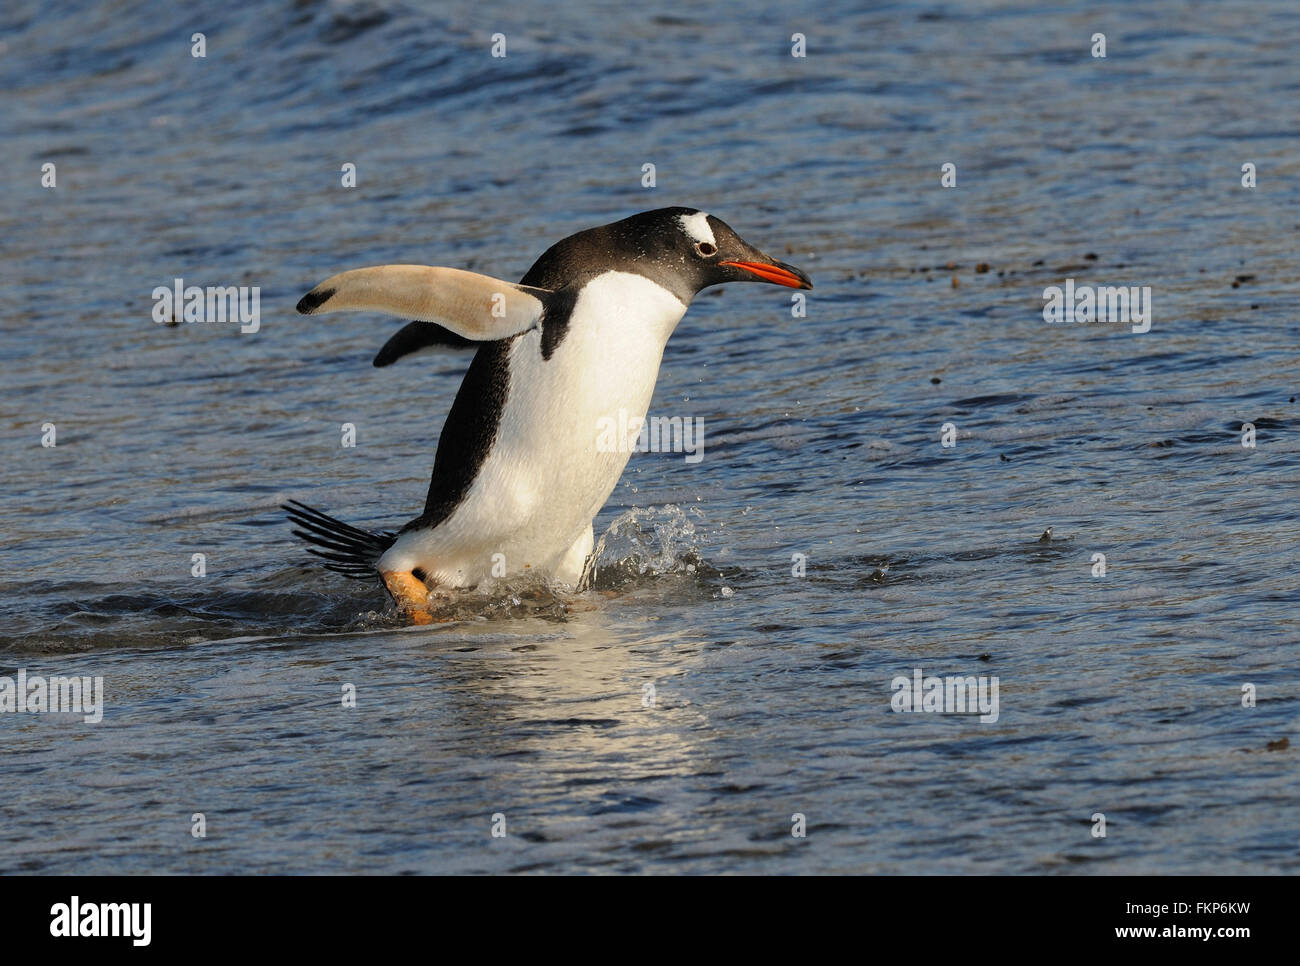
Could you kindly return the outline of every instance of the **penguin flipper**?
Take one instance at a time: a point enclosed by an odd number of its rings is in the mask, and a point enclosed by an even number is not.
[[[457,334],[438,324],[419,321],[412,321],[402,328],[388,340],[375,357],[372,364],[376,367],[386,367],[403,357],[431,347],[450,349],[463,349],[476,347],[478,343]]]
[[[550,294],[547,290],[521,286],[476,273],[450,268],[413,265],[386,265],[347,271],[330,277],[308,292],[297,304],[299,314],[313,315],[350,309],[377,311],[437,324],[468,340],[493,341],[507,338],[538,326],[546,307],[542,299]]]

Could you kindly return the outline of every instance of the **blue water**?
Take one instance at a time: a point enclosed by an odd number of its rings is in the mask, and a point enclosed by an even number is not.
[[[1300,870],[1296,727],[1300,633],[1298,353],[1300,9],[1289,3],[858,3],[683,5],[326,2],[10,3],[0,11],[0,239],[0,673],[102,675],[104,717],[1,713],[0,872],[699,872],[1268,873]],[[702,207],[815,279],[804,319],[791,317],[788,289],[740,284],[700,296],[668,346],[652,412],[704,420],[705,458],[639,453],[597,521],[608,579],[576,600],[533,586],[466,596],[451,623],[408,629],[378,589],[310,565],[276,507],[295,497],[359,524],[392,529],[419,513],[439,430],[468,360],[454,353],[373,370],[369,359],[399,323],[363,315],[297,317],[294,302],[327,274],[366,264],[419,261],[516,278],[560,236],[650,207]],[[891,680],[914,671],[998,677],[999,720],[891,711]],[[1044,322],[1044,289],[1064,283],[1151,286],[1152,329]],[[154,323],[151,292],[179,276],[188,284],[260,286],[261,326]],[[791,33],[807,34],[807,58],[790,57]],[[1093,33],[1107,34],[1107,58],[1089,56]],[[943,163],[956,164],[957,187],[939,186]]]

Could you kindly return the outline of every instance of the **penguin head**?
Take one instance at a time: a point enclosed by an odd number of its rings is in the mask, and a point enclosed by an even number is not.
[[[521,284],[554,289],[581,284],[605,271],[632,272],[649,278],[687,304],[704,288],[729,282],[760,281],[801,289],[813,288],[805,272],[772,258],[747,242],[719,218],[693,208],[673,207],[651,210],[570,236],[548,249],[524,278]]]
[[[676,230],[671,232],[672,246],[685,263],[686,273],[694,282],[694,294],[710,286],[737,281],[759,281],[800,289],[812,289],[812,283],[808,276],[798,268],[773,258],[747,242],[722,220],[702,211],[686,208],[669,208],[646,214],[661,215]]]

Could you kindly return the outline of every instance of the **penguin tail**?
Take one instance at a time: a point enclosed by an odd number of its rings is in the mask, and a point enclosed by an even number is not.
[[[308,552],[327,561],[324,565],[327,569],[353,579],[374,579],[380,577],[376,567],[378,560],[395,541],[397,534],[387,531],[371,532],[354,527],[297,501],[292,500],[282,505],[294,528],[293,533],[310,544]]]

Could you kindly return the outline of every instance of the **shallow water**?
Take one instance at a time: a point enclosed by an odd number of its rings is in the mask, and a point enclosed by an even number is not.
[[[0,412],[5,447],[0,495],[0,673],[102,675],[104,718],[4,713],[0,870],[34,872],[1293,872],[1297,871],[1298,486],[1296,274],[1299,9],[1284,3],[950,4],[730,4],[725,9],[477,3],[38,4],[18,1],[0,12],[0,135],[8,190],[0,219]],[[791,318],[788,290],[739,284],[701,295],[668,346],[652,412],[704,420],[705,455],[637,454],[596,525],[610,538],[605,583],[574,600],[513,586],[461,602],[458,622],[407,629],[380,591],[310,565],[276,507],[296,497],[360,525],[398,526],[420,510],[437,434],[468,359],[455,353],[373,370],[369,359],[398,324],[367,316],[296,317],[296,299],[324,276],[355,265],[414,260],[517,278],[549,243],[586,226],[672,203],[703,207],[814,278],[806,319]],[[1152,330],[1044,323],[1042,290],[1069,277],[1081,284],[1152,286]],[[262,327],[153,323],[150,292],[180,275],[188,284],[261,286]],[[890,681],[913,670],[998,677],[1000,718],[892,712]],[[789,57],[791,32],[808,34],[809,57]],[[1107,59],[1087,56],[1093,32],[1108,34]],[[1241,188],[1242,163],[1258,165],[1258,188]],[[957,164],[958,187],[938,186],[945,161]],[[207,57],[189,56],[193,31],[206,32]],[[340,164],[351,161],[359,187],[340,188]],[[506,33],[508,57],[489,57],[494,32]],[[39,186],[43,163],[57,164],[57,188]],[[641,188],[643,163],[657,165],[657,188]]]

